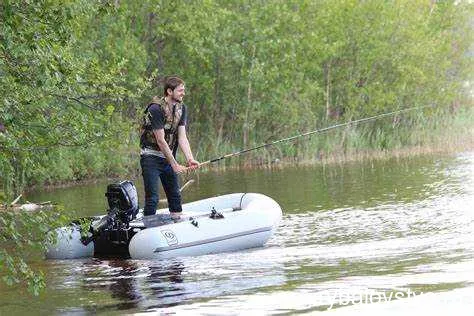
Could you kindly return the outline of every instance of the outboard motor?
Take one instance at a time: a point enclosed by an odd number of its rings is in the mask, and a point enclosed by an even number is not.
[[[94,240],[95,245],[94,249],[95,255],[128,255],[128,244],[134,233],[129,226],[129,222],[136,218],[139,208],[137,191],[133,183],[127,180],[118,183],[108,184],[106,195],[109,207],[108,213],[98,221],[91,224],[90,229],[91,236],[82,240],[85,245]]]
[[[123,223],[127,223],[134,219],[138,212],[138,198],[137,191],[134,185],[131,181],[124,181],[114,184],[109,184],[107,187],[107,191],[104,195],[107,197],[109,208],[109,214],[112,212],[117,213],[119,220]]]

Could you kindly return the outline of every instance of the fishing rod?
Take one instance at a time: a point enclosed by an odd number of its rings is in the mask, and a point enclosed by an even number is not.
[[[380,118],[389,116],[404,112],[412,111],[416,109],[420,109],[429,107],[433,106],[423,106],[419,107],[414,107],[381,114],[374,116],[360,119],[343,123],[338,124],[297,135],[267,143],[254,147],[246,149],[241,150],[236,152],[224,155],[220,157],[208,160],[204,162],[200,163],[200,166],[206,165],[212,163],[217,162],[224,159],[236,156],[266,147],[272,146],[281,143],[291,141],[298,138],[318,133],[322,133],[330,130],[349,125],[356,124],[364,123],[375,120]]]

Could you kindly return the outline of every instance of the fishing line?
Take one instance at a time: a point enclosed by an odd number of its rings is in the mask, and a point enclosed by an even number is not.
[[[246,149],[241,150],[236,152],[224,155],[220,157],[208,160],[199,164],[201,166],[212,163],[217,162],[224,159],[229,158],[253,151],[259,149],[290,141],[294,140],[301,137],[307,136],[318,133],[322,133],[334,129],[350,125],[364,123],[385,117],[394,115],[399,113],[411,111],[418,109],[424,109],[422,108],[433,107],[431,106],[422,106],[418,107],[414,107],[381,114],[370,117],[360,119],[346,122],[315,130],[289,137],[278,140],[268,143],[263,144],[258,146]]]

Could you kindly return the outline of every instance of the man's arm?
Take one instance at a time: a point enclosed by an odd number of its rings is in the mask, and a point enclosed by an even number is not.
[[[172,152],[164,137],[165,136],[164,129],[154,129],[153,132],[157,142],[158,146],[163,153],[170,164],[173,170],[177,173],[181,173],[186,171],[186,167],[183,166],[179,164],[178,163],[173,156]]]
[[[181,125],[179,126],[178,127],[178,143],[186,158],[188,167],[192,169],[195,169],[199,167],[199,162],[194,159],[187,136],[186,131],[185,125]]]

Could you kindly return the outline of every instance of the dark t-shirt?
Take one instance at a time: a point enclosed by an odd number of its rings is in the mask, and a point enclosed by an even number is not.
[[[166,121],[164,112],[161,107],[157,104],[151,104],[148,109],[148,111],[150,114],[150,121],[152,130],[164,129],[165,121]],[[156,146],[156,143],[150,143],[142,133],[142,137],[140,139],[140,144],[141,148],[152,148]],[[182,108],[182,114],[178,126],[185,126],[187,122],[187,114],[186,107],[183,103]],[[177,148],[177,143],[176,141],[174,148],[170,148],[175,156]],[[174,136],[177,139],[177,129]]]

